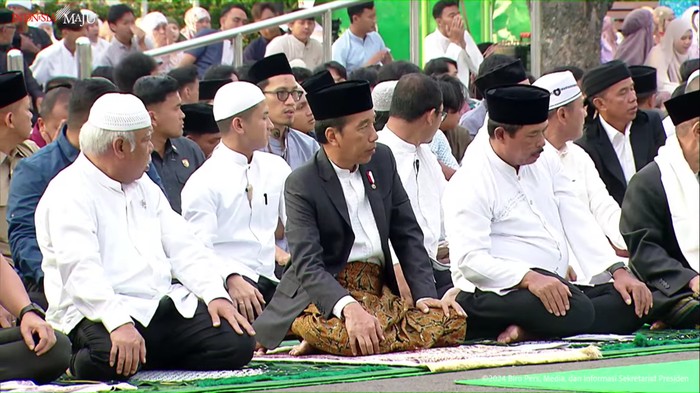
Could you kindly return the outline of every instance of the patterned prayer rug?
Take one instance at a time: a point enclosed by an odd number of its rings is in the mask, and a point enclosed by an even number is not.
[[[430,349],[368,356],[346,357],[323,354],[300,356],[292,356],[287,353],[277,353],[254,357],[254,361],[270,363],[295,362],[333,364],[349,364],[382,365],[420,367],[426,368],[432,372],[443,372],[531,364],[541,364],[593,360],[601,358],[600,350],[592,346],[584,348],[567,348],[568,344],[561,342],[553,343],[535,343],[513,346],[467,345],[447,348],[434,348]]]

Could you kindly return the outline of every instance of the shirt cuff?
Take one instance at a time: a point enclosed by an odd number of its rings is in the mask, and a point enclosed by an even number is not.
[[[238,262],[224,261],[225,267],[223,271],[222,277],[225,284],[226,285],[227,280],[231,275],[236,274],[247,277],[251,279],[255,282],[257,282],[259,278],[259,274],[254,271],[254,270],[243,264]]]
[[[101,319],[102,323],[105,327],[110,333],[116,329],[121,326],[129,323],[133,323],[133,321],[129,314],[123,310],[119,309],[110,309]]]
[[[222,286],[220,287],[208,288],[203,292],[201,297],[205,304],[209,304],[212,301],[216,299],[222,298],[230,302],[231,299],[227,291]]]
[[[333,314],[340,319],[343,319],[343,315],[342,312],[344,308],[348,305],[352,303],[357,303],[357,302],[352,296],[348,295],[346,295],[339,300],[333,308]]]

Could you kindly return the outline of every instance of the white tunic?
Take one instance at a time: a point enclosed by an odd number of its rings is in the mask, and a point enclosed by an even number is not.
[[[387,145],[391,150],[396,161],[398,174],[407,193],[418,223],[423,233],[425,247],[428,254],[434,260],[437,256],[438,245],[442,229],[442,212],[441,199],[447,182],[435,155],[431,151],[428,144],[424,144],[417,147],[403,140],[387,127],[378,134],[377,142]],[[398,259],[393,261],[398,264]]]
[[[221,272],[214,255],[192,236],[185,220],[174,212],[162,191],[145,175],[133,183],[124,185],[112,180],[80,153],[74,163],[56,176],[50,183],[38,205],[35,216],[37,240],[43,255],[42,268],[45,274],[45,292],[50,305],[45,319],[59,330],[67,334],[84,318],[102,322],[108,332],[135,320],[147,327],[164,296],[170,297],[181,315],[186,318],[193,318],[199,297],[207,303],[216,298],[230,299],[224,287]],[[171,284],[173,279],[179,280],[182,284]]]
[[[290,62],[296,59],[300,59],[306,64],[306,68],[312,70],[323,63],[323,48],[320,42],[312,38],[305,44],[296,38],[291,34],[286,34],[275,38],[267,45],[265,55],[266,57],[278,53],[284,53]]]
[[[45,86],[47,82],[56,77],[78,77],[78,70],[77,57],[68,50],[65,45],[64,39],[42,50],[38,53],[30,68],[34,77],[40,85]]]
[[[452,42],[437,29],[435,31],[424,38],[423,49],[424,47],[424,64],[433,59],[443,57],[449,58],[457,62],[458,77],[465,86],[469,86],[470,73],[477,75],[479,67],[483,61],[483,57],[474,40],[466,30],[464,33],[464,39],[466,43],[466,49]]]
[[[244,275],[257,282],[260,275],[274,281],[278,281],[274,274],[275,264],[275,232],[279,220],[286,224],[286,215],[284,203],[284,184],[291,170],[283,159],[275,155],[258,151],[253,154],[252,160],[249,164],[245,156],[229,148],[222,142],[214,150],[211,156],[188,180],[182,192],[182,215],[189,223],[197,236],[205,245],[216,253],[228,270],[228,274],[236,273]]]
[[[611,277],[604,271],[618,260],[592,216],[576,196],[571,186],[571,180],[564,174],[557,156],[546,150],[534,164],[520,167],[518,172],[496,155],[486,135],[474,139],[467,152],[464,163],[448,184],[443,200],[446,233],[450,246],[451,266],[483,291],[489,291],[503,295],[520,283],[531,268],[541,268],[564,277],[569,263],[567,241],[593,284],[607,281]]]

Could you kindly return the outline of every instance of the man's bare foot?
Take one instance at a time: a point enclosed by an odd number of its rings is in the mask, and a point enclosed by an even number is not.
[[[497,341],[502,344],[508,344],[525,341],[534,338],[528,334],[520,327],[516,325],[512,325],[508,327],[498,336]]]
[[[303,340],[300,344],[295,346],[290,350],[289,354],[292,356],[300,356],[312,354],[317,352],[318,351],[305,340]]]
[[[667,328],[667,326],[665,322],[661,321],[656,321],[651,325],[650,330],[663,330]]]
[[[256,342],[255,350],[254,355],[257,356],[262,356],[266,354],[267,350],[267,348],[263,347],[261,343]]]

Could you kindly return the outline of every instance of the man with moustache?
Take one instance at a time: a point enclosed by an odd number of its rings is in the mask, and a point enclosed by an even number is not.
[[[468,339],[487,338],[509,343],[535,337],[545,339],[585,333],[628,334],[639,328],[652,306],[651,292],[630,273],[616,255],[592,216],[576,196],[556,154],[544,149],[550,99],[548,91],[534,86],[510,85],[485,91],[490,116],[487,137],[477,137],[467,150],[462,166],[448,184],[443,199],[446,235],[450,245],[451,267],[476,286],[475,293],[460,292],[456,299],[469,316]],[[565,279],[569,262],[568,247],[572,249],[584,272],[596,286],[578,288]],[[612,277],[615,283],[607,283]]]
[[[148,110],[152,120],[153,132],[152,141],[153,145],[152,158],[152,164],[156,169],[161,178],[167,197],[174,211],[181,214],[181,193],[185,184],[194,171],[202,165],[206,158],[197,144],[193,141],[183,136],[183,124],[184,114],[181,109],[181,101],[179,95],[179,85],[174,78],[167,76],[147,76],[138,79],[134,87],[134,95],[140,98]]]
[[[270,303],[254,323],[259,344],[265,348],[276,348],[289,330],[304,341],[291,353],[299,355],[315,350],[346,356],[364,355],[459,344],[464,338],[466,327],[465,316],[454,302],[438,300],[429,258],[423,243],[423,237],[398,173],[396,163],[389,148],[377,143],[377,132],[373,129],[374,115],[370,88],[368,82],[350,81],[336,84],[309,94],[308,99],[316,119],[316,133],[323,146],[308,163],[292,172],[284,186],[287,215],[286,233],[293,258],[285,272]],[[417,299],[415,309],[400,299],[389,246],[389,239],[393,245],[412,295]],[[435,117],[440,108],[436,107],[430,115]]]
[[[638,109],[637,98],[631,73],[622,61],[611,61],[587,72],[583,78],[583,91],[589,104],[597,113],[593,120],[585,124],[583,137],[575,142],[590,155],[600,176],[612,197],[621,205],[629,181],[636,172],[653,160],[660,146],[664,144],[666,137],[658,112]]]
[[[252,65],[248,73],[248,81],[259,86],[265,95],[269,110],[269,115],[274,127],[270,132],[270,136],[266,150],[283,158],[293,170],[308,161],[319,148],[318,143],[312,137],[291,128],[293,123],[297,105],[304,92],[298,87],[286,56],[280,53],[266,57]]]

